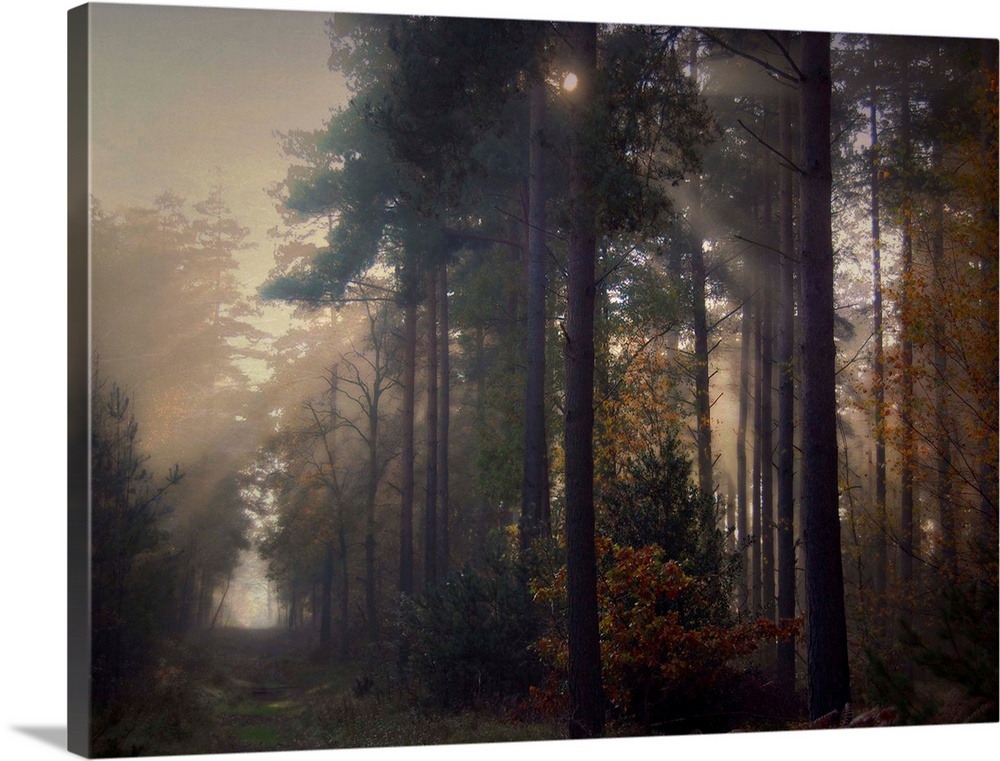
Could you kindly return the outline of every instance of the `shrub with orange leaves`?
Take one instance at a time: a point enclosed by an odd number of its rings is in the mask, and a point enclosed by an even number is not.
[[[713,623],[698,612],[710,604],[704,592],[712,587],[685,573],[675,561],[665,560],[662,548],[654,545],[638,548],[615,545],[607,538],[598,538],[599,575],[598,592],[603,684],[611,721],[639,725],[645,732],[718,731],[731,727],[730,717],[726,716],[726,693],[738,679],[740,663],[766,642],[796,636],[801,627],[801,619],[778,626],[763,619]],[[565,568],[560,569],[550,583],[534,586],[535,599],[548,604],[552,616],[546,634],[535,643],[538,654],[553,667],[552,678],[532,691],[535,709],[550,713],[564,711],[565,679],[568,662],[567,638],[564,633]]]

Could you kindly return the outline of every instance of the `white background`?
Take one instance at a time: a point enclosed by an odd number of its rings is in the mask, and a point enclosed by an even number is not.
[[[17,0],[4,6],[2,92],[0,190],[3,194],[0,280],[2,313],[0,395],[5,404],[0,426],[0,473],[2,477],[0,534],[2,637],[0,652],[0,754],[4,759],[50,759],[64,756],[66,716],[66,528],[66,211],[66,12],[74,4],[47,0]],[[463,5],[452,0],[379,0],[232,2],[205,3],[218,6],[285,8],[292,10],[385,10],[510,17],[669,22],[673,24],[935,34],[998,37],[998,11],[991,0],[955,0],[939,5],[910,2],[902,12],[861,0],[817,3],[749,1],[671,4],[646,0],[619,0],[604,5],[551,0],[489,0]],[[506,759],[512,754],[541,758],[568,753],[588,759],[625,755],[648,758],[766,758],[800,754],[811,759],[946,758],[1000,748],[1000,726],[929,728],[699,737],[405,750],[314,751],[305,756],[290,753],[250,754],[253,758],[282,759],[316,758],[403,759]]]

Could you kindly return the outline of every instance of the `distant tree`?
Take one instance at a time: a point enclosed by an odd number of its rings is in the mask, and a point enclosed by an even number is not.
[[[97,726],[106,729],[105,722],[115,723],[125,700],[144,684],[154,657],[154,640],[169,623],[172,584],[171,559],[162,520],[167,510],[166,493],[182,479],[176,466],[160,481],[146,468],[147,456],[143,453],[133,399],[118,384],[103,377],[98,367],[92,380],[91,463],[91,600],[92,672],[91,693]]]
[[[152,464],[163,469],[171,461],[183,462],[187,478],[175,491],[176,511],[164,522],[177,555],[178,586],[175,625],[183,627],[212,623],[215,593],[224,587],[247,541],[241,530],[228,530],[243,524],[243,503],[227,476],[240,468],[240,457],[252,450],[251,399],[246,369],[248,360],[261,360],[260,331],[250,323],[255,311],[235,276],[241,255],[250,248],[249,231],[230,212],[221,185],[215,185],[205,200],[187,210],[184,200],[168,192],[156,197],[152,208],[130,207],[111,213],[94,204],[93,294],[103,308],[94,310],[94,342],[106,370],[136,389],[148,411],[144,437]]]
[[[392,372],[393,356],[391,341],[395,310],[390,303],[363,302],[367,330],[363,345],[342,357],[343,375],[341,382],[341,393],[357,407],[356,419],[348,410],[338,411],[339,423],[353,431],[363,444],[366,452],[366,474],[364,490],[365,548],[365,614],[369,641],[377,641],[379,634],[379,613],[377,601],[376,544],[376,512],[379,490],[386,468],[396,455],[390,438],[386,434],[388,413],[385,409],[385,398],[399,382]]]

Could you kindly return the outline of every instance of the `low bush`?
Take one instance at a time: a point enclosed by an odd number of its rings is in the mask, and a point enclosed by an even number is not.
[[[534,604],[531,598],[525,573],[513,551],[502,549],[491,552],[482,566],[453,575],[445,583],[421,596],[404,600],[401,618],[402,649],[407,653],[406,669],[421,684],[431,702],[439,707],[460,708],[508,702],[526,694],[529,687],[540,675],[540,661],[530,646],[538,634]]]
[[[636,725],[645,732],[726,731],[744,719],[736,715],[741,671],[748,657],[763,643],[795,635],[802,624],[799,620],[780,627],[766,620],[735,620],[731,623],[712,623],[701,613],[711,602],[715,587],[685,573],[676,561],[665,560],[662,547],[651,545],[641,548],[614,545],[609,539],[598,538],[598,596],[603,685],[611,722]],[[553,614],[548,630],[536,643],[536,651],[553,669],[553,676],[541,687],[533,690],[533,703],[543,714],[565,712],[568,651],[563,612],[566,579],[563,567],[549,583],[536,589],[538,599],[549,603]]]

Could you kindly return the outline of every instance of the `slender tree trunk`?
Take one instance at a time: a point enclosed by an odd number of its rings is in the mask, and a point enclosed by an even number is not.
[[[750,561],[748,527],[751,509],[748,500],[747,475],[747,428],[750,399],[750,353],[752,338],[752,297],[748,291],[742,309],[740,385],[736,452],[737,468],[737,531],[742,563],[738,587],[738,604],[741,612],[746,612],[751,602],[749,581]]]
[[[486,365],[485,342],[486,331],[483,323],[478,323],[475,328],[475,413],[476,429],[478,437],[485,437],[489,435],[486,423]],[[490,508],[487,498],[477,490],[476,502],[475,537],[475,543],[480,543],[487,533],[487,517]]]
[[[696,173],[691,179],[692,198],[690,212],[693,326],[694,332],[695,391],[697,430],[697,447],[699,486],[702,492],[710,495],[714,493],[710,384],[707,315],[705,294],[707,281],[703,245],[703,235],[701,215],[701,178]],[[697,72],[699,44],[695,41],[690,54],[691,78],[697,82]]]
[[[951,422],[948,405],[948,386],[949,360],[945,348],[945,327],[938,317],[932,326],[933,364],[936,380],[934,387],[936,478],[936,487],[941,535],[942,565],[953,581],[958,574],[956,536],[952,488]],[[944,259],[944,203],[943,192],[939,191],[934,194],[932,220],[931,257],[938,287],[943,291],[946,285],[943,279]],[[932,146],[932,172],[935,177],[941,177],[944,171],[941,139],[936,139]]]
[[[737,530],[736,501],[732,476],[727,476],[726,503],[726,521],[727,539],[727,550],[736,551]]]
[[[569,728],[570,737],[597,737],[604,733],[604,710],[598,625],[594,503],[593,499],[594,355],[594,320],[596,239],[593,185],[588,173],[586,133],[595,95],[597,25],[574,23],[566,25],[566,39],[573,56],[578,85],[569,95],[571,101],[570,216],[567,306],[565,337],[566,393],[565,405],[565,491],[566,513],[570,711]]]
[[[763,608],[763,506],[761,489],[762,483],[763,446],[762,435],[763,426],[762,411],[763,388],[762,317],[763,308],[762,289],[762,278],[760,268],[759,255],[755,255],[754,288],[754,392],[753,396],[754,416],[752,478],[752,530],[753,544],[751,550],[751,565],[752,603],[755,616],[760,614]]]
[[[218,621],[219,616],[221,612],[230,588],[232,579],[232,571],[230,571],[227,577],[226,585],[225,586],[219,602],[208,629],[213,629]]]
[[[365,607],[367,623],[367,636],[369,642],[376,642],[379,638],[379,627],[376,582],[376,542],[375,535],[376,529],[375,512],[379,480],[378,445],[379,387],[375,385],[368,413],[368,477],[365,518]],[[380,360],[376,355],[376,367],[380,367]]]
[[[373,317],[369,310],[370,335],[374,354],[372,364],[374,370],[367,408],[367,434],[365,438],[367,449],[367,485],[365,503],[365,603],[366,635],[368,642],[377,642],[379,638],[379,628],[377,596],[376,547],[376,507],[380,477],[379,419],[381,398],[385,380],[384,354],[386,350],[384,340],[388,332],[388,316],[386,308],[380,308]]]
[[[340,590],[339,601],[339,625],[338,660],[343,663],[348,658],[350,639],[349,610],[349,596],[350,588],[348,564],[348,547],[345,527],[342,522],[338,529]]]
[[[697,232],[692,232],[692,280],[694,331],[695,393],[697,424],[697,447],[700,489],[706,494],[714,494],[711,409],[707,313],[705,297],[706,285],[706,271],[702,239]],[[693,224],[700,222],[700,179],[696,178],[692,180],[695,198],[691,212]]]
[[[400,526],[400,545],[399,586],[401,594],[409,596],[414,592],[413,566],[413,512],[414,490],[414,424],[416,337],[417,308],[415,299],[411,296],[406,302],[404,316],[403,373],[403,408],[401,460],[402,472]]]
[[[832,222],[830,34],[807,32],[802,35],[800,102],[802,188],[801,199],[801,255],[803,347],[803,470],[805,513],[806,560],[809,714],[814,719],[833,710],[842,711],[850,699],[850,690],[840,535],[836,419]]]
[[[450,398],[450,341],[449,308],[447,265],[442,263],[440,275],[439,313],[440,335],[440,359],[439,368],[440,372],[438,418],[439,429],[437,466],[438,470],[437,571],[438,579],[446,579],[448,572],[450,549],[449,545],[450,499],[449,488]]]
[[[997,398],[994,390],[1000,387],[998,347],[1000,347],[1000,309],[997,304],[998,280],[997,222],[998,218],[996,161],[986,162],[983,188],[994,190],[982,193],[979,212],[983,220],[990,220],[985,236],[980,270],[988,297],[984,305],[988,340],[984,341],[987,352],[982,365],[988,370],[983,390],[990,390],[981,399],[982,415],[993,423],[985,439],[979,468],[980,514],[975,530],[979,537],[975,543],[984,550],[983,558],[994,558],[996,551],[1000,478],[998,473]],[[980,137],[983,156],[996,156],[998,135],[996,116],[998,65],[998,44],[996,39],[980,40],[981,75],[984,92],[988,93],[989,118],[983,119]]]
[[[210,574],[206,570],[202,569],[200,576],[197,621],[198,627],[202,629],[208,626],[214,589]]]
[[[872,85],[869,107],[869,123],[871,146],[870,169],[873,288],[873,331],[875,344],[873,362],[875,453],[875,499],[876,523],[874,540],[876,551],[875,592],[877,606],[883,606],[886,596],[888,565],[886,536],[889,528],[887,513],[886,471],[885,397],[883,309],[882,304],[880,215],[879,194],[879,153],[880,149],[877,116],[877,89]],[[869,37],[870,71],[874,76],[875,66],[874,37]]]
[[[437,269],[433,267],[427,276],[427,364],[427,399],[426,422],[427,450],[424,526],[424,583],[426,588],[434,588],[437,584],[437,509],[438,437],[438,376],[437,303]]]
[[[319,642],[320,655],[324,660],[331,655],[331,631],[333,582],[335,563],[333,539],[331,539],[323,542],[323,553],[324,551],[321,584],[321,603]]]
[[[524,468],[522,492],[522,510],[520,531],[523,551],[527,551],[534,539],[549,532],[544,516],[548,514],[547,463],[547,440],[545,426],[545,302],[547,282],[544,231],[545,223],[543,124],[545,112],[545,83],[536,83],[531,87],[529,117],[529,163],[527,244],[528,254],[527,335]]]
[[[902,263],[903,269],[900,305],[900,316],[902,324],[901,351],[901,390],[900,407],[902,427],[901,457],[901,532],[900,555],[901,579],[905,597],[904,608],[910,607],[913,575],[913,559],[915,551],[914,510],[915,442],[913,419],[914,400],[912,322],[911,307],[913,282],[912,203],[909,194],[909,185],[912,181],[910,82],[909,63],[905,61],[900,88],[900,136],[903,152],[903,186]]]
[[[760,441],[761,447],[761,564],[762,586],[762,616],[770,620],[775,620],[775,574],[773,446],[773,349],[774,345],[773,326],[773,304],[774,298],[773,283],[777,276],[773,252],[764,250],[761,257],[762,279],[760,294],[762,306],[761,311]],[[767,231],[767,239],[774,239],[771,167],[772,163],[771,157],[765,156],[763,229]],[[773,648],[768,648],[770,657],[774,657]]]
[[[794,375],[794,336],[795,318],[794,285],[795,255],[793,215],[792,167],[785,163],[781,167],[779,180],[780,210],[780,261],[781,325],[777,360],[779,369],[777,498],[778,620],[794,619],[796,595],[794,529],[794,426],[795,404]],[[781,94],[779,101],[779,141],[781,154],[791,159],[793,150],[792,123],[792,94],[786,91]],[[793,688],[795,681],[795,643],[786,639],[778,643],[776,664],[779,680],[788,688]],[[780,36],[788,50],[790,39],[789,32],[780,32]]]

